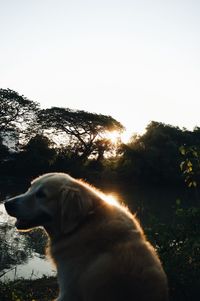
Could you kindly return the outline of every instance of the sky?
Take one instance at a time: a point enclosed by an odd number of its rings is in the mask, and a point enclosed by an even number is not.
[[[194,0],[73,0],[0,0],[0,88],[10,88],[32,100],[39,102],[42,107],[58,106],[73,109],[109,115],[122,123],[127,128],[127,134],[140,133],[144,132],[145,128],[152,120],[190,129],[200,125],[200,0]]]

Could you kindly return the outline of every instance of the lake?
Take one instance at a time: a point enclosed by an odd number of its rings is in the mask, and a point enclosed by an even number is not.
[[[52,276],[56,275],[55,268],[51,264],[44,256],[46,255],[35,252],[34,246],[30,244],[30,238],[27,234],[23,234],[19,233],[15,227],[15,219],[7,215],[3,204],[0,204],[0,239],[1,243],[0,252],[0,281],[10,280],[14,280],[18,278],[33,279],[39,278],[43,276]],[[46,244],[46,241],[43,242]]]

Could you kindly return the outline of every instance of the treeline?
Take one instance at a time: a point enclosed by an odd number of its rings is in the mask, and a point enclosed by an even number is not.
[[[45,172],[58,171],[67,172],[75,176],[84,177],[93,182],[98,181],[120,181],[131,184],[155,184],[180,185],[195,175],[194,183],[199,182],[199,174],[194,169],[199,159],[200,139],[200,127],[197,127],[192,131],[153,121],[147,126],[146,131],[143,135],[134,135],[126,145],[120,139],[115,143],[108,139],[106,134],[111,131],[123,132],[124,128],[122,124],[110,116],[57,107],[42,109],[38,103],[30,100],[14,91],[7,89],[0,89],[0,176],[23,176],[31,178]]]

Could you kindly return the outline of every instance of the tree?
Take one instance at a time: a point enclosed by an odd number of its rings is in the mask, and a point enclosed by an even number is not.
[[[8,89],[0,89],[0,134],[3,138],[5,135],[14,136],[18,133],[22,134],[24,131],[33,120],[34,113],[38,110],[38,104],[34,102],[29,100],[22,95],[20,95],[16,92],[12,90]]]
[[[95,141],[95,147],[97,155],[97,162],[101,162],[104,158],[104,154],[106,151],[110,151],[111,152],[114,146],[112,142],[111,141],[111,140],[104,138],[105,139],[100,139]]]
[[[187,186],[194,189],[196,197],[197,205],[200,205],[200,195],[199,197],[200,189],[199,185],[200,181],[200,147],[198,146],[191,146],[187,147],[182,145],[179,149],[183,157],[183,161],[180,164],[180,168],[183,174],[184,179]]]
[[[9,154],[9,152],[8,147],[3,144],[2,137],[0,137],[0,162],[6,158]]]
[[[123,149],[123,155],[120,161],[121,172],[131,180],[132,179],[150,183],[174,183],[181,180],[181,174],[179,168],[181,157],[179,151],[179,147],[186,141],[189,136],[179,128],[153,121],[147,126],[146,131],[143,135],[134,137]]]
[[[52,143],[47,137],[40,135],[36,135],[36,136],[31,138],[28,143],[24,146],[21,152],[17,155],[16,162],[16,169],[19,169],[19,173],[20,173],[32,176],[33,175],[35,176],[41,173],[48,172],[51,166],[54,162],[56,158],[56,151],[53,147]],[[22,169],[24,168],[25,170]]]
[[[98,149],[96,149],[97,145],[94,143],[98,140],[101,140],[105,134],[109,131],[123,131],[124,129],[123,125],[110,116],[99,114],[90,113],[85,111],[73,110],[66,108],[51,107],[53,108],[39,111],[38,116],[38,122],[42,128],[50,131],[57,135],[65,135],[65,142],[68,146],[68,148],[71,147],[72,152],[75,152],[77,156],[81,157],[83,161],[88,158],[95,150],[98,151],[99,147],[98,143]]]

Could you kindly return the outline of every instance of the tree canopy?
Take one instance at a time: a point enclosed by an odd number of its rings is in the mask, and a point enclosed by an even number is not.
[[[199,155],[194,158],[194,154],[199,154],[200,144],[200,128],[196,127],[193,131],[183,129],[159,122],[152,121],[146,128],[146,132],[141,135],[135,135],[128,143],[124,144],[120,141],[114,145],[107,134],[111,131],[123,132],[124,128],[122,124],[110,116],[92,113],[80,110],[74,110],[67,108],[54,107],[46,109],[40,109],[39,105],[21,96],[16,91],[0,89],[0,137],[4,138],[6,134],[17,131],[20,135],[24,135],[24,129],[30,129],[27,139],[22,140],[21,148],[18,148],[18,153],[14,155],[11,154],[12,160],[9,160],[9,150],[5,147],[2,138],[0,141],[1,155],[1,169],[3,174],[11,172],[22,173],[20,169],[24,161],[29,165],[29,173],[33,172],[35,174],[52,170],[71,171],[78,176],[82,174],[92,178],[93,174],[98,175],[105,179],[117,179],[120,181],[124,180],[128,183],[165,183],[171,184],[184,183],[183,170],[179,167],[183,165],[183,161],[191,165],[188,167],[195,173],[194,182],[199,183],[199,165],[196,163],[199,159]],[[190,150],[195,150],[195,152],[187,151],[187,157],[183,157],[180,151],[181,145]],[[105,155],[107,153],[112,154],[112,158]],[[58,144],[52,144],[53,141]]]
[[[76,110],[76,111],[66,108],[52,107],[52,108],[44,110],[39,111],[38,116],[38,122],[43,129],[49,130],[56,135],[62,135],[64,141],[64,135],[66,140],[65,143],[77,154],[84,159],[88,158],[96,149],[97,153],[99,149],[99,141],[103,140],[102,141],[105,146],[105,136],[106,132],[111,131],[117,131],[121,132],[124,130],[124,126],[119,122],[110,116],[100,114],[90,113],[89,112]]]
[[[22,95],[20,95],[16,92],[12,90],[8,89],[0,89],[0,133],[3,132],[15,129],[21,124],[24,122],[29,122],[31,117],[31,114],[36,111],[38,107],[37,103],[29,100]]]
[[[8,89],[0,89],[0,136],[3,138],[7,138],[7,140],[11,140],[11,136],[15,141],[17,145],[19,143],[19,139],[23,137],[24,140],[27,135],[29,136],[29,129],[34,121],[34,117],[39,108],[38,104],[32,101],[12,90]]]

